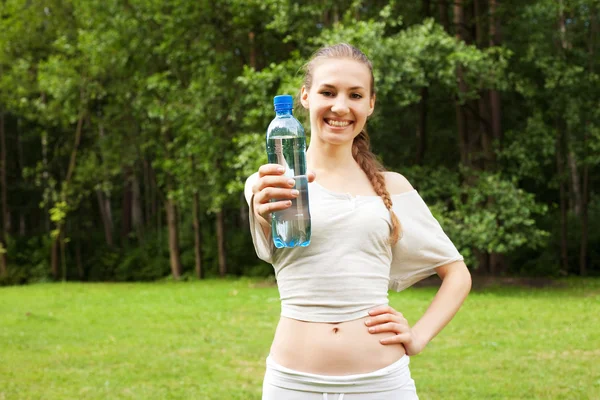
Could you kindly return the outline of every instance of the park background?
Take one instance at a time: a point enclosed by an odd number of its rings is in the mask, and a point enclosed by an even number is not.
[[[599,0],[426,0],[416,1],[304,0],[5,0],[0,3],[0,285],[0,327],[3,338],[0,398],[185,398],[190,397],[213,398],[258,398],[262,365],[278,309],[271,266],[256,258],[249,233],[247,205],[242,194],[245,179],[266,161],[264,132],[273,115],[272,96],[298,93],[305,61],[322,45],[345,41],[362,49],[373,60],[377,95],[376,110],[368,124],[373,150],[387,168],[407,176],[466,259],[477,286],[466,305],[481,309],[452,324],[438,340],[445,356],[431,351],[421,360],[432,368],[436,362],[474,362],[456,379],[423,386],[422,398],[600,398],[596,323],[599,307],[600,245],[600,55]],[[91,379],[89,391],[82,382],[110,369],[128,345],[120,343],[121,352],[90,355],[88,346],[118,338],[115,326],[126,324],[151,343],[142,355],[132,356],[139,341],[130,343],[128,357],[166,357],[170,352],[156,338],[187,320],[182,330],[197,338],[195,325],[211,319],[234,342],[250,334],[237,325],[248,318],[255,340],[238,348],[253,348],[252,358],[242,351],[248,372],[249,385],[192,386],[199,392],[186,392],[173,382],[164,393],[152,384],[170,375],[185,376],[196,358],[217,361],[223,352],[194,353],[192,342],[167,371],[147,359],[137,359],[138,365],[156,365],[156,375],[129,378],[151,385],[115,387]],[[66,353],[75,359],[79,353],[86,375],[71,383],[73,370],[55,368],[66,360],[49,350],[79,343],[83,350]],[[416,302],[412,323],[434,293],[427,285],[391,297],[393,304]],[[494,382],[493,375],[513,366],[540,362],[549,369],[525,380],[520,369]],[[487,377],[490,385],[468,386],[474,372]],[[505,321],[520,322],[500,340],[487,339],[506,329]],[[201,342],[211,348],[227,345],[207,336]],[[109,318],[126,303],[126,320]],[[574,377],[559,385],[567,362]],[[153,314],[169,316],[147,329]],[[298,107],[296,113],[309,132],[306,113]],[[204,364],[195,367],[205,375],[215,371]],[[56,314],[69,311],[72,326]],[[190,318],[178,320],[172,306]],[[503,391],[504,384],[516,384],[514,392]],[[135,326],[134,314],[148,317]],[[480,327],[475,317],[488,321],[489,327]],[[478,353],[489,363],[475,363]],[[530,360],[515,358],[532,351]],[[229,379],[217,373],[217,383]],[[89,356],[98,370],[89,369]]]

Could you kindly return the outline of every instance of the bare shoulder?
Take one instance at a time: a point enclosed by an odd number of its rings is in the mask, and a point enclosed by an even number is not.
[[[396,172],[386,171],[384,175],[388,192],[392,195],[405,193],[414,190],[413,186],[410,183],[404,176]]]

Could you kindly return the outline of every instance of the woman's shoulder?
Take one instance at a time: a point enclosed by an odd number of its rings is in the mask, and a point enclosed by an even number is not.
[[[394,195],[401,194],[413,191],[414,189],[410,182],[402,175],[396,172],[388,171],[383,173],[386,183],[386,187],[390,195]]]

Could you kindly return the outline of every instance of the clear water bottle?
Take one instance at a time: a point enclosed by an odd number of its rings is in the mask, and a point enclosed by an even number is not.
[[[292,115],[293,99],[291,95],[281,95],[274,98],[274,104],[276,116],[271,122],[266,132],[266,146],[269,163],[279,164],[285,167],[285,176],[295,180],[295,187],[299,192],[299,196],[292,200],[292,205],[285,210],[272,213],[271,231],[274,243],[277,248],[304,246],[310,245],[311,231],[311,223],[309,207],[308,186],[306,171],[306,139],[304,129],[298,120]]]

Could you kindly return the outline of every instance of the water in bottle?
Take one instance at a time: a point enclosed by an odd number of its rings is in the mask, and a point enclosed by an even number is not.
[[[266,136],[266,144],[269,163],[279,164],[285,167],[285,176],[292,178],[296,181],[294,188],[299,191],[299,196],[292,200],[292,205],[287,209],[272,213],[271,229],[274,243],[277,248],[304,246],[310,245],[311,229],[308,192],[308,182],[306,172],[306,143],[304,129],[298,120],[292,115],[293,97],[285,94],[274,98],[276,116],[269,125]]]

